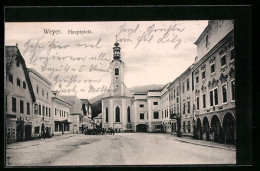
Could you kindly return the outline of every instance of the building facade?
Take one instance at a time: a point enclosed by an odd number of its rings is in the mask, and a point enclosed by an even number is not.
[[[234,144],[236,135],[235,122],[236,118],[235,111],[235,61],[233,27],[233,21],[227,20],[215,20],[210,22],[199,38],[195,43],[197,45],[198,53],[198,59],[196,59],[193,69],[194,78],[194,90],[193,95],[195,99],[196,108],[195,113],[197,129],[196,134],[198,139],[210,140],[227,143]]]
[[[62,95],[64,96],[59,96],[67,102],[72,105],[72,106],[69,111],[70,111],[70,119],[71,125],[70,123],[70,128],[69,128],[71,133],[77,133],[75,134],[82,133],[83,133],[84,129],[84,117],[82,105],[83,104],[82,102],[77,96],[73,95],[67,95],[69,96]]]
[[[32,88],[32,84],[29,75],[27,71],[25,62],[17,46],[5,46],[5,112],[5,117],[6,139],[8,144],[13,142],[27,140],[31,139],[32,134],[33,116],[33,105],[36,99]]]
[[[187,69],[179,76],[180,86],[180,101],[181,119],[181,134],[184,135],[189,135],[191,136],[193,132],[194,118],[194,107],[193,102],[194,104],[194,98],[192,92],[192,77],[191,66]]]
[[[52,99],[51,86],[51,82],[49,81],[36,71],[32,68],[28,68],[27,70],[29,74],[32,84],[33,89],[36,99],[36,101],[33,107],[34,111],[33,112],[33,123],[32,128],[33,136],[36,137],[42,136],[41,135],[45,128],[46,128],[46,132],[50,135],[53,129],[53,124],[52,107]]]
[[[54,135],[58,135],[68,133],[70,133],[70,124],[72,123],[70,117],[70,108],[72,108],[72,105],[60,97],[59,93],[56,91],[52,91],[52,107],[53,125],[52,134]]]

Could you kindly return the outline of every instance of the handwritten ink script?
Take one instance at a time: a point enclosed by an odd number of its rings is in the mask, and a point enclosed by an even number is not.
[[[30,64],[51,81],[53,89],[57,90],[63,93],[71,93],[76,95],[84,93],[88,94],[103,93],[109,91],[110,75],[113,69],[110,65],[112,58],[112,47],[108,48],[108,44],[113,45],[115,41],[133,45],[131,50],[134,50],[143,45],[149,46],[149,44],[158,45],[163,45],[171,47],[174,51],[181,45],[183,40],[178,36],[186,29],[175,24],[162,25],[154,24],[144,25],[140,22],[130,26],[128,23],[119,24],[109,40],[107,35],[103,34],[98,35],[90,29],[70,29],[66,30],[60,29],[43,28],[42,35],[37,38],[28,38],[23,45],[23,55],[27,57]]]
[[[142,43],[150,43],[155,42],[158,44],[166,43],[170,43],[173,45],[174,49],[177,49],[180,45],[182,41],[179,37],[179,33],[183,32],[185,30],[184,26],[183,28],[178,27],[177,24],[172,24],[168,26],[157,26],[154,24],[148,26],[144,31],[139,29],[140,28],[140,24],[138,24],[134,27],[128,27],[126,23],[119,27],[119,31],[116,35],[116,41],[121,42],[131,42],[135,43],[135,48],[136,48]]]

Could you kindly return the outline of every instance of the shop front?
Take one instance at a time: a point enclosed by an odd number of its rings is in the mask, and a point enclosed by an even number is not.
[[[65,120],[55,120],[54,123],[55,128],[54,129],[54,135],[65,134],[70,132],[70,127],[71,121],[70,123],[67,119]]]

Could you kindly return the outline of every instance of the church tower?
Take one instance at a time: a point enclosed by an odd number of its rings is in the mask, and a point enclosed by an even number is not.
[[[111,76],[111,83],[110,88],[112,91],[112,96],[123,96],[124,94],[124,62],[122,62],[120,53],[121,47],[120,49],[119,44],[117,41],[114,45],[113,50],[113,59],[111,63],[110,64],[112,69]]]
[[[111,72],[111,81],[109,91],[106,92],[101,99],[102,103],[102,127],[107,129],[110,128],[116,129],[120,131],[128,131],[133,129],[131,121],[131,117],[133,120],[133,112],[132,103],[133,95],[131,91],[125,86],[124,81],[124,63],[121,59],[120,51],[121,49],[118,42],[117,41],[114,45],[113,50],[113,58],[110,64]]]

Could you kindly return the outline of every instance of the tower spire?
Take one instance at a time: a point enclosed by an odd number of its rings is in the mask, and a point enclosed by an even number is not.
[[[116,59],[119,60],[120,60],[121,56],[120,58],[120,51],[121,47],[120,49],[119,44],[116,40],[116,43],[115,43],[113,48],[114,56],[113,58],[116,60]]]

